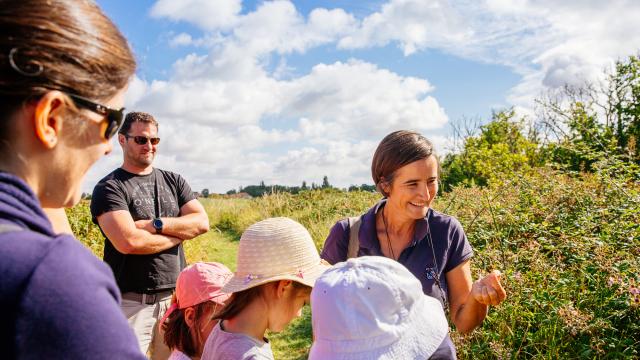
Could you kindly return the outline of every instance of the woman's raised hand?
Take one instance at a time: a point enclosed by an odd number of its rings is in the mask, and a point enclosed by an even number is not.
[[[501,274],[499,270],[494,270],[483,278],[476,281],[472,284],[471,294],[476,301],[485,305],[499,305],[506,297],[506,292],[500,282]]]

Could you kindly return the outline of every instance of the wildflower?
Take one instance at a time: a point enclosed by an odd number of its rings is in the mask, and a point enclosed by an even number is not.
[[[608,281],[608,285],[609,287],[613,286],[613,285],[615,282],[615,278],[611,276],[612,277],[609,277]]]
[[[577,336],[578,334],[587,333],[591,330],[590,323],[593,319],[593,315],[585,313],[577,309],[572,304],[568,304],[557,310],[557,313],[563,321],[565,325],[566,330],[573,336]]]
[[[518,271],[514,273],[514,279],[518,281],[520,281],[522,278],[521,272],[519,271]]]
[[[488,344],[493,353],[496,359],[501,360],[509,358],[509,352],[502,343],[492,341]]]

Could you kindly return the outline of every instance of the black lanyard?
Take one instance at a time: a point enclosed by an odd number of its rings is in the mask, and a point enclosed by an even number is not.
[[[435,250],[431,234],[429,222],[429,214],[427,214],[427,220],[426,218],[427,226],[427,238],[432,251],[432,255],[434,264],[436,271],[433,272],[435,282],[440,291],[441,299],[442,299],[445,312],[448,314],[449,310],[449,305],[442,286],[440,281],[439,270],[438,264],[436,259]]]

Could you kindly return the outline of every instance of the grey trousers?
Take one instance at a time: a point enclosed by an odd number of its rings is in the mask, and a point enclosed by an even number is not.
[[[166,360],[170,355],[171,351],[164,343],[164,333],[159,329],[158,324],[168,307],[170,306],[171,297],[170,295],[153,304],[149,305],[135,301],[123,299],[121,307],[128,320],[129,324],[133,329],[137,338],[141,351],[151,359],[156,360]]]

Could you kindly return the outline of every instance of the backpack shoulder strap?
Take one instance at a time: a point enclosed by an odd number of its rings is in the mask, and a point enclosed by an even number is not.
[[[361,223],[361,219],[360,215],[355,217],[348,217],[349,229],[349,239],[347,251],[347,259],[354,258],[358,256],[359,246],[359,239],[358,234]]]

